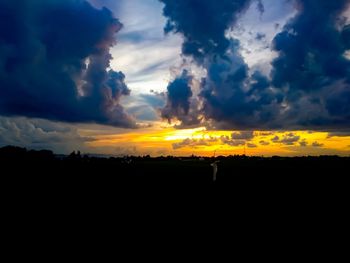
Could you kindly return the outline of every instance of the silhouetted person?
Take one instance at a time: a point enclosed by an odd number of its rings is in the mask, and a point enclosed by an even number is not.
[[[210,165],[213,167],[213,181],[215,182],[217,179],[218,165],[219,161],[216,161]]]

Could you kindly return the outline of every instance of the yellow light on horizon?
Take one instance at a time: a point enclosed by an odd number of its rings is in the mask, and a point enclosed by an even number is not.
[[[235,146],[227,144],[222,140],[223,136],[231,138],[232,133],[237,131],[218,131],[208,130],[204,127],[200,127],[191,129],[177,129],[163,123],[158,123],[148,128],[137,130],[130,130],[126,132],[113,134],[104,134],[93,136],[93,140],[86,143],[88,147],[93,148],[95,152],[114,152],[116,148],[137,148],[137,154],[144,155],[149,154],[153,156],[165,155],[182,156],[186,156],[194,154],[204,156],[213,156],[214,151],[218,155],[228,155],[243,154],[261,156],[269,156],[276,155],[289,156],[338,154],[339,155],[350,155],[350,136],[338,137],[330,137],[327,132],[289,131],[254,131],[254,137],[250,140],[246,141],[246,145],[239,145]],[[272,139],[277,135],[281,140],[290,133],[301,138],[293,145],[287,145],[282,142],[273,142]],[[299,143],[303,140],[307,141],[308,145],[304,148]],[[316,147],[311,144],[318,143],[322,147]],[[180,143],[180,147],[173,146]],[[267,142],[265,146],[261,141]],[[252,146],[249,147],[248,143]]]
[[[188,138],[199,138],[201,137],[203,132],[207,130],[206,129],[205,127],[199,127],[201,128],[189,129],[175,130],[169,133],[164,139],[166,141],[171,141],[184,140]]]

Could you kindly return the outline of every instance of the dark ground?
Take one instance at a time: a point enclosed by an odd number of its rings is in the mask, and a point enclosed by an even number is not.
[[[167,157],[161,158],[139,157],[117,158],[92,158],[85,156],[81,156],[77,154],[65,157],[58,157],[49,151],[28,151],[24,149],[12,147],[0,148],[1,180],[26,184],[35,188],[40,186],[45,189],[56,189],[78,191],[94,191],[105,193],[137,187],[147,191],[151,189],[165,190],[187,189],[185,188],[201,190],[212,189],[245,195],[264,195],[272,193],[285,195],[287,193],[294,195],[302,194],[306,192],[323,193],[337,193],[348,186],[350,158],[341,158],[336,156],[304,157],[287,158],[277,157],[268,158],[239,156],[208,158],[199,158],[195,157],[183,158]],[[218,167],[217,181],[213,182],[213,170],[210,164],[219,160]]]
[[[350,159],[335,157],[275,158],[235,157],[218,157],[219,163],[217,182],[213,182],[211,164],[215,159],[187,158],[125,158],[117,159],[91,158],[79,156],[58,157],[47,151],[36,152],[12,147],[0,148],[0,161],[1,213],[3,230],[8,232],[5,243],[11,248],[11,244],[21,243],[27,250],[21,250],[27,258],[31,254],[44,256],[44,250],[52,257],[61,256],[63,247],[75,252],[81,244],[91,249],[82,251],[81,255],[89,255],[99,245],[112,250],[121,246],[128,259],[136,254],[144,258],[145,253],[134,248],[142,248],[149,253],[158,255],[167,248],[166,259],[179,253],[179,245],[185,244],[191,252],[201,240],[199,254],[206,256],[216,242],[219,251],[225,248],[236,257],[237,243],[246,248],[245,256],[269,254],[279,258],[299,257],[295,251],[309,252],[314,260],[316,253],[324,258],[327,251],[332,259],[339,254],[328,251],[332,244],[339,250],[345,250],[348,224],[349,193],[348,170]],[[260,250],[251,249],[254,242]],[[20,253],[17,248],[12,255]],[[318,250],[310,250],[313,245]]]
[[[219,157],[217,181],[212,181],[212,166],[213,158],[119,158],[90,158],[82,156],[58,157],[48,151],[36,152],[18,148],[8,147],[0,149],[0,162],[1,168],[0,183],[2,200],[1,211],[8,225],[15,225],[13,229],[30,233],[28,237],[35,236],[36,229],[55,231],[56,235],[65,235],[73,229],[79,229],[82,236],[90,235],[89,228],[94,227],[108,233],[112,230],[122,231],[135,242],[129,232],[146,233],[144,242],[149,242],[155,228],[161,231],[165,237],[180,235],[176,227],[184,225],[202,235],[208,235],[208,229],[215,231],[225,224],[223,235],[231,226],[234,234],[226,238],[234,238],[238,230],[248,240],[248,233],[261,236],[261,243],[270,236],[271,228],[282,237],[295,236],[308,247],[308,241],[299,237],[307,233],[320,240],[330,233],[342,233],[348,224],[349,192],[349,171],[350,158],[342,158],[333,156],[293,158],[264,158],[239,156],[231,157]]]

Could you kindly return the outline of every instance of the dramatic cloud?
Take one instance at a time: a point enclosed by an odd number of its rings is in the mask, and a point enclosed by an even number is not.
[[[117,126],[130,127],[135,126],[132,118],[126,114],[119,102],[121,97],[130,93],[125,83],[125,76],[121,73],[109,69],[111,60],[110,49],[115,43],[115,34],[122,28],[122,24],[116,19],[108,9],[95,9],[85,0],[39,0],[35,1],[25,0],[21,1],[4,0],[0,2],[0,75],[0,115],[37,117],[69,122],[93,122]]]
[[[193,108],[190,108],[191,104],[191,99],[193,94],[191,88],[192,77],[188,74],[187,70],[184,70],[181,76],[177,77],[174,81],[169,84],[167,88],[167,104],[162,110],[162,117],[169,120],[169,122],[175,117],[181,121],[182,125],[189,126],[198,125],[200,122],[198,114]]]
[[[280,55],[273,61],[272,84],[284,92],[285,96],[286,114],[287,119],[295,118],[295,122],[302,126],[320,127],[337,126],[347,127],[350,123],[350,91],[349,80],[350,61],[345,55],[350,46],[348,42],[350,34],[349,27],[344,24],[346,20],[341,15],[347,8],[349,4],[348,0],[329,1],[323,0],[296,0],[299,13],[284,28],[282,32],[274,38],[274,48]]]
[[[202,101],[199,114],[209,121],[212,128],[253,128],[268,124],[270,119],[274,117],[277,108],[276,104],[281,103],[281,96],[275,91],[271,89],[268,78],[259,72],[255,72],[250,76],[249,69],[243,58],[238,51],[240,46],[239,41],[227,35],[227,31],[234,26],[240,14],[247,9],[252,1],[229,0],[218,3],[214,0],[198,1],[189,1],[165,1],[164,15],[169,18],[165,29],[166,33],[173,32],[182,34],[184,38],[183,49],[183,54],[190,57],[207,72],[207,76],[201,80],[199,97]],[[262,3],[258,1],[258,10],[263,11]],[[176,117],[180,120],[182,119],[175,114],[170,117]]]
[[[272,62],[272,71],[270,76],[248,67],[240,53],[240,41],[231,37],[230,29],[236,26],[237,20],[253,1],[233,0],[222,1],[208,0],[203,1],[193,0],[172,1],[168,0],[160,0],[165,4],[164,14],[168,19],[165,29],[166,33],[173,32],[183,36],[182,54],[192,60],[205,71],[206,75],[201,81],[198,97],[200,108],[196,111],[209,128],[224,129],[316,129],[347,128],[350,124],[350,60],[349,56],[350,44],[350,27],[343,16],[349,5],[349,0],[330,1],[326,0],[301,0],[285,1],[296,5],[296,14],[273,39],[272,46],[277,56]],[[191,115],[191,119],[196,119],[191,113],[191,105],[186,104],[185,110],[166,116],[183,121],[185,115]],[[259,0],[256,5],[262,14],[265,8]],[[264,34],[257,34],[256,39],[264,39]],[[186,91],[194,88],[188,83]],[[174,99],[169,96],[170,103]],[[181,97],[187,101],[188,97]]]
[[[184,55],[188,55],[199,61],[203,61],[209,54],[216,55],[225,55],[230,45],[230,40],[225,35],[226,31],[234,22],[237,18],[237,14],[247,8],[250,0],[221,0],[220,2],[213,0],[159,0],[165,4],[163,15],[169,19],[165,28],[166,33],[172,32],[181,33],[184,37],[184,41],[182,49]]]
[[[163,117],[170,119],[175,115],[185,115],[189,113],[190,103],[190,98],[192,97],[192,93],[190,85],[192,78],[188,75],[187,71],[183,71],[182,75],[169,84],[168,89],[167,87],[168,93],[168,104],[163,111]]]
[[[86,150],[85,143],[91,141],[92,139],[88,137],[79,136],[77,129],[69,125],[40,119],[14,118],[0,117],[0,147],[12,145],[23,147],[27,147],[31,149],[47,149],[52,150],[57,153],[69,153],[75,150]]]

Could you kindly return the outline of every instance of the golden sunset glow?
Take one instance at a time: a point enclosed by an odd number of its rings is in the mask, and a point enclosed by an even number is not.
[[[320,155],[339,155],[346,156],[350,154],[350,136],[336,136],[326,132],[298,131],[256,131],[252,132],[252,138],[241,140],[236,140],[232,139],[232,134],[237,133],[238,135],[241,131],[215,131],[207,130],[203,127],[192,129],[176,129],[158,122],[157,124],[146,129],[138,130],[128,130],[123,133],[113,134],[92,135],[89,131],[82,129],[80,131],[81,135],[93,137],[88,143],[88,147],[94,149],[94,152],[105,152],[116,155],[140,155],[165,156],[169,155],[182,156],[196,155],[201,156],[235,155],[268,156],[278,155],[285,156]]]

